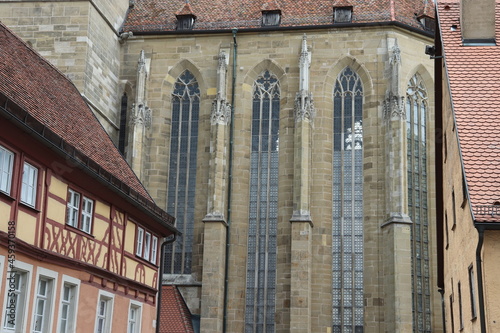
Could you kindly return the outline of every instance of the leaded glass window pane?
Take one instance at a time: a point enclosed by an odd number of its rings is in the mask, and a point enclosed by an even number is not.
[[[428,268],[429,256],[427,208],[427,197],[426,146],[427,92],[419,75],[415,74],[408,83],[406,95],[406,118],[408,194],[408,211],[413,223],[411,232],[412,246],[412,259],[413,325],[413,332],[430,332],[431,323],[430,294],[429,277],[430,273]]]
[[[363,134],[362,121],[363,99],[363,88],[360,78],[351,68],[347,67],[341,72],[336,81],[333,93],[334,110],[333,137],[334,152],[333,157],[333,201],[332,205],[333,213],[332,229],[333,279],[332,285],[333,299],[333,332],[363,332]]]
[[[250,202],[249,213],[247,275],[245,321],[245,332],[274,332],[276,273],[276,245],[278,206],[278,171],[279,127],[280,88],[278,79],[267,70],[255,81],[253,89],[252,126],[252,145],[250,165]]]
[[[165,261],[165,274],[190,274],[193,238],[194,212],[196,176],[196,161],[198,137],[198,123],[200,99],[200,93],[197,80],[190,71],[186,70],[180,75],[175,84],[172,96],[172,112],[169,169],[167,199],[167,212],[176,217],[176,228],[182,232],[175,242],[166,246]]]

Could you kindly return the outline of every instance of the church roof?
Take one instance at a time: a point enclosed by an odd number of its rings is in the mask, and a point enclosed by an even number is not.
[[[78,161],[116,192],[121,194],[149,212],[174,232],[173,223],[174,219],[154,204],[152,199],[133,171],[115,146],[110,138],[77,89],[69,79],[0,22],[0,97],[2,108],[12,113],[15,119],[31,129],[42,142],[49,142],[65,154]]]
[[[426,5],[433,0],[348,0],[272,0],[269,5],[267,0],[190,0],[189,4],[193,13],[197,18],[193,31],[229,30],[234,28],[243,29],[255,29],[261,27],[262,9],[268,6],[279,8],[282,14],[280,27],[299,27],[332,25],[333,19],[334,7],[343,7],[347,2],[353,9],[352,24],[397,22],[415,28],[425,30],[416,17],[426,10]],[[131,31],[137,33],[174,32],[176,28],[176,13],[183,5],[186,0],[136,0],[130,10],[122,31]]]
[[[500,201],[500,54],[500,46],[463,46],[461,34],[459,2],[455,1],[438,2],[438,13],[444,53],[444,57],[459,141],[462,158],[471,205],[476,216],[476,221],[487,218],[483,216],[486,208],[496,209],[492,206]],[[496,28],[497,42],[500,35],[500,4],[496,3]]]

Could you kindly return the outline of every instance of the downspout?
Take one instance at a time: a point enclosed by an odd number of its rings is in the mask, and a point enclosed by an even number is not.
[[[483,245],[484,239],[484,227],[482,226],[475,225],[478,231],[479,237],[476,252],[476,261],[477,273],[479,301],[480,321],[481,333],[486,333],[486,322],[484,304],[484,293],[482,272],[482,268],[481,253]]]
[[[230,131],[229,136],[229,145],[228,168],[228,184],[227,207],[227,218],[226,241],[225,260],[224,283],[223,317],[223,333],[225,333],[227,328],[227,313],[228,291],[228,280],[229,276],[228,272],[229,266],[230,233],[231,217],[232,174],[233,158],[233,149],[234,127],[234,112],[236,77],[237,51],[237,44],[236,35],[238,30],[235,27],[232,31],[233,41],[233,59],[232,78],[231,101]]]
[[[164,258],[165,250],[165,246],[174,242],[176,239],[177,234],[173,232],[173,237],[171,238],[164,238],[161,246],[160,253],[160,261],[159,272],[158,287],[157,306],[156,323],[156,327],[155,332],[158,333],[160,332],[160,321],[161,301],[162,289]]]
[[[441,301],[442,317],[443,332],[447,333],[446,332],[446,325],[445,308],[445,299],[444,297],[445,291],[443,288],[439,288],[438,291],[440,293],[441,297]]]

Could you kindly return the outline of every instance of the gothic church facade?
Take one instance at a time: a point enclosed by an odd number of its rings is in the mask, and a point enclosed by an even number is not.
[[[424,52],[426,45],[433,43],[433,2],[418,0],[225,1],[181,0],[91,1],[46,1],[0,2],[0,19],[72,79],[159,206],[176,217],[176,228],[183,233],[164,253],[164,283],[177,286],[193,315],[199,316],[201,332],[442,332],[440,296],[436,288],[433,61]]]

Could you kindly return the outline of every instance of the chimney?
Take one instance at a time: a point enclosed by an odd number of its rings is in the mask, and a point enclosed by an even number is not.
[[[495,8],[496,0],[461,0],[461,6],[460,8],[462,37],[464,45],[495,45]]]

